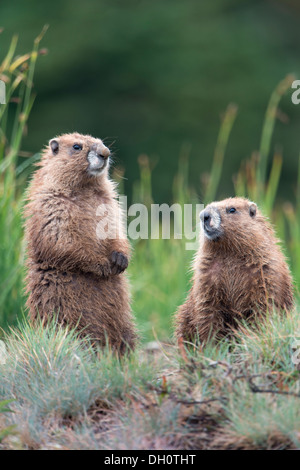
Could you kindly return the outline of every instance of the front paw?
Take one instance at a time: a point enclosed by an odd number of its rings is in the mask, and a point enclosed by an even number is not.
[[[113,251],[111,255],[111,270],[112,274],[119,274],[123,272],[128,266],[128,260],[127,256],[120,252],[114,251]]]
[[[97,265],[97,274],[105,278],[109,278],[112,273],[112,269],[111,262],[110,264],[107,260],[106,262],[101,264]]]

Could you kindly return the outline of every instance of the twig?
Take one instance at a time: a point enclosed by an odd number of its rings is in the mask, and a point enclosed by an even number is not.
[[[250,387],[250,390],[254,393],[269,393],[276,394],[293,396],[299,398],[300,398],[300,394],[295,393],[286,391],[275,390],[269,389],[262,389],[258,387],[257,386],[257,385],[253,383],[254,376],[250,377],[248,377],[248,383]]]
[[[248,375],[242,375],[234,377],[233,382],[234,382],[239,379],[247,379],[250,389],[253,393],[269,393],[276,394],[293,396],[299,398],[300,398],[300,394],[295,393],[291,392],[278,390],[268,389],[264,389],[260,388],[255,384],[253,382],[254,379],[258,377],[266,376],[268,374],[265,373],[261,374],[255,374],[250,376]]]
[[[211,398],[211,399],[195,401],[183,400],[177,398],[173,396],[171,396],[169,397],[173,399],[178,403],[188,405],[199,405],[206,404],[211,402],[218,401],[223,402],[228,400],[228,398],[224,397]]]

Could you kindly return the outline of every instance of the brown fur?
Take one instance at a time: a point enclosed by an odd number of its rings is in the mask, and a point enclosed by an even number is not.
[[[133,349],[136,341],[136,334],[131,314],[127,279],[124,270],[127,266],[130,253],[128,241],[120,228],[115,238],[99,239],[96,229],[99,224],[99,218],[96,214],[97,208],[106,205],[109,224],[116,225],[120,210],[114,183],[108,178],[108,163],[97,177],[88,173],[89,163],[87,159],[90,150],[94,150],[107,161],[110,153],[101,140],[75,133],[63,135],[50,142],[45,150],[28,192],[28,202],[25,208],[26,223],[25,230],[28,254],[27,292],[30,294],[27,302],[31,319],[40,318],[47,320],[56,314],[59,322],[77,328],[103,346],[107,339],[112,348],[123,351],[128,347]],[[78,151],[73,149],[74,143],[82,145],[82,149]]]
[[[209,239],[202,229],[199,249],[194,262],[192,287],[185,303],[180,307],[176,317],[176,337],[191,341],[197,336],[203,344],[210,338],[220,339],[238,326],[239,320],[253,321],[274,308],[283,311],[289,311],[293,306],[293,289],[291,276],[284,257],[280,250],[272,228],[270,224],[257,208],[255,204],[243,198],[230,198],[223,201],[210,204],[202,213],[203,221],[207,213],[209,217],[215,214],[216,218],[207,222],[209,230],[214,223],[220,225],[215,239]],[[228,212],[231,207],[237,208],[235,213]],[[218,213],[220,218],[218,223]]]

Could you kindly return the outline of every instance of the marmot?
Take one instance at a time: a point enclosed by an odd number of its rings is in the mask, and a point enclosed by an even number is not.
[[[120,223],[120,209],[115,184],[109,179],[108,172],[110,152],[100,139],[96,139],[90,136],[75,133],[62,135],[50,141],[41,158],[28,191],[28,201],[25,207],[25,238],[27,242],[28,261],[27,288],[29,295],[27,303],[31,319],[39,317],[46,321],[56,315],[59,323],[75,327],[98,344],[104,345],[108,342],[112,348],[122,352],[127,348],[133,349],[136,342],[136,332],[131,313],[127,278],[123,271],[127,268],[130,251],[129,244]],[[102,217],[108,223],[99,229],[99,207]],[[115,229],[112,236],[108,232],[111,228]]]
[[[175,317],[176,331],[176,336],[185,340],[192,341],[197,338],[204,344],[211,338],[217,340],[227,335],[238,326],[239,320],[254,321],[274,308],[287,313],[293,306],[293,288],[292,279],[287,264],[276,239],[271,225],[258,209],[256,204],[244,198],[229,198],[222,201],[209,204],[200,214],[201,226],[200,246],[193,265],[193,276],[192,285],[186,301],[179,309]]]

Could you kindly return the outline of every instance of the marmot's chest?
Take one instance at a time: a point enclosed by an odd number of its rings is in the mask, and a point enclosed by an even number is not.
[[[53,227],[53,236],[59,239],[63,239],[65,229],[72,237],[76,234],[81,237],[83,233],[90,239],[91,238],[101,240],[109,238],[117,238],[118,230],[118,207],[113,199],[99,194],[87,193],[66,196],[60,194],[43,201],[43,206],[46,206],[49,214],[51,214],[51,220]]]
[[[111,205],[113,205],[111,199],[103,197],[97,196],[91,197],[77,197],[73,199],[70,208],[71,212],[75,215],[76,214],[80,217],[81,223],[85,223],[85,221],[89,221],[89,226],[92,225],[96,227],[99,222],[100,221],[105,218],[110,220],[114,211]]]
[[[203,287],[205,286],[209,294],[217,298],[220,297],[234,303],[243,301],[248,302],[253,296],[257,295],[257,291],[261,289],[261,287],[264,283],[261,267],[255,264],[251,265],[244,264],[241,262],[236,264],[235,260],[223,260],[215,259],[201,269],[201,283]]]

